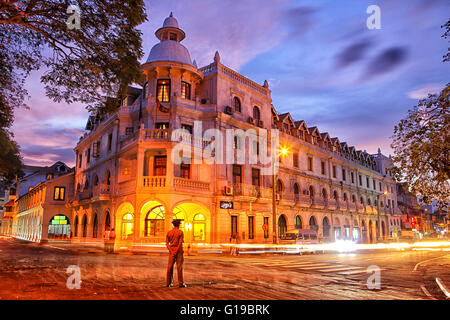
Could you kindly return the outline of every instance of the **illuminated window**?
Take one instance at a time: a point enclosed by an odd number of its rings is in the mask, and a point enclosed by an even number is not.
[[[130,213],[126,213],[122,218],[122,225],[121,223],[122,228],[121,231],[122,231],[121,235],[121,239],[124,240],[132,239],[134,232],[134,215]]]
[[[191,96],[191,86],[190,84],[186,82],[182,82],[181,85],[181,96],[182,98],[190,100]]]
[[[162,102],[170,102],[170,95],[171,87],[170,80],[168,79],[161,79],[157,80],[157,96],[159,101]]]
[[[58,200],[63,201],[65,198],[65,187],[55,187],[54,190],[54,200]]]
[[[145,236],[164,236],[164,227],[165,215],[165,211],[164,207],[161,205],[150,210],[147,215],[145,219],[145,233],[144,231]]]
[[[193,221],[193,240],[196,241],[203,241],[205,240],[206,226],[206,222],[205,224],[206,219],[204,215],[200,213],[199,213],[194,216]]]
[[[295,168],[299,168],[299,154],[297,153],[293,153],[293,165]]]
[[[240,112],[241,112],[241,103],[239,98],[238,97],[234,97],[234,107],[235,111]]]
[[[191,167],[190,163],[182,163],[181,162],[180,167],[181,178],[188,179],[190,179],[191,175],[190,176],[191,171]]]
[[[295,228],[298,229],[302,229],[302,222],[301,217],[297,215],[295,218]]]

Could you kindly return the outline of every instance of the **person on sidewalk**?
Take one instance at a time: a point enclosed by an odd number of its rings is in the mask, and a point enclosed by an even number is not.
[[[109,244],[110,230],[108,229],[109,230],[105,230],[103,235],[104,247],[104,251],[108,253],[109,251]]]
[[[109,251],[107,252],[112,253],[114,253],[114,248],[115,240],[116,236],[114,228],[112,228],[109,234]]]
[[[233,256],[237,256],[237,238],[236,234],[232,234],[230,240],[231,246],[231,250],[230,254]]]
[[[179,287],[186,287],[183,281],[183,267],[184,257],[183,246],[184,236],[183,232],[179,228],[180,220],[173,220],[172,225],[173,223],[174,228],[167,233],[166,240],[166,246],[169,251],[169,256],[167,272],[166,283],[166,287],[173,287],[173,271],[174,265],[176,262],[177,266],[178,281]]]

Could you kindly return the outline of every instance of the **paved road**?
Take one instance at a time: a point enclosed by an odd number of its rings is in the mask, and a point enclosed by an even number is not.
[[[0,299],[175,299],[237,300],[244,299],[297,299],[446,299],[434,281],[437,276],[449,287],[450,283],[450,253],[438,251],[399,251],[346,254],[247,256],[234,257],[214,255],[185,257],[185,280],[187,288],[164,288],[167,257],[154,255],[132,255],[92,253],[75,253],[57,245],[40,246],[33,244],[21,243],[11,240],[0,240]],[[69,276],[66,272],[69,265],[77,265],[81,269],[81,289],[68,289],[66,283]],[[377,290],[369,290],[367,286],[368,273],[366,268],[372,265],[378,266],[381,270],[381,287]],[[425,287],[430,296],[426,295],[421,287]]]

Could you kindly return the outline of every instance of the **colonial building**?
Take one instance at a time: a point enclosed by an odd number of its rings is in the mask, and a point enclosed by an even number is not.
[[[273,105],[268,84],[259,85],[222,64],[218,52],[211,64],[199,69],[182,43],[185,34],[172,14],[155,33],[160,42],[153,47],[142,70],[146,80],[141,89],[131,87],[116,113],[102,117],[90,117],[84,135],[75,147],[76,163],[74,178],[75,191],[69,218],[74,239],[100,238],[104,229],[115,227],[120,246],[164,241],[172,219],[181,219],[186,243],[228,243],[232,234],[238,234],[244,243],[273,243],[274,227],[278,238],[291,228],[315,229],[325,241],[346,238],[366,242],[373,242],[393,235],[400,226],[400,212],[398,208],[395,184],[386,170],[391,164],[390,159],[380,154],[370,155],[300,120],[294,120],[290,114],[279,114]],[[259,157],[266,154],[280,162],[273,169],[276,174],[276,190],[273,194],[273,174],[266,174],[274,162],[249,161],[253,154]],[[221,163],[205,160],[195,162],[194,157],[207,153],[217,160],[221,150],[234,162]],[[247,130],[268,131],[268,141],[253,139]],[[270,148],[274,146],[273,133],[277,131],[282,152],[270,155]],[[178,137],[192,156],[183,155],[182,162],[177,162],[180,144]],[[182,134],[176,133],[175,129],[184,129]],[[230,129],[243,130],[229,134]]]

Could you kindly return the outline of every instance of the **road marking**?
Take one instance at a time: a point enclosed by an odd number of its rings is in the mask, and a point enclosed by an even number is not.
[[[345,275],[350,275],[362,273],[367,273],[367,270],[365,269],[361,269],[363,270],[355,270],[343,272],[338,272],[338,274]],[[385,269],[380,269],[380,271],[383,270]]]
[[[314,266],[308,267],[305,268],[303,267],[299,269],[306,270],[322,269],[324,268],[324,267],[328,265],[329,266],[328,264],[317,264]]]
[[[423,261],[416,264],[413,270],[413,271],[417,271],[417,269],[419,266],[420,265],[426,262],[432,261],[433,260],[443,258],[443,257],[450,256],[449,254],[448,254],[438,257],[426,260]]]
[[[67,249],[54,246],[50,245],[47,245],[47,247],[49,247],[61,250],[67,250]]]
[[[448,289],[447,289],[445,285],[441,280],[440,278],[436,278],[435,280],[439,287],[446,296],[448,298],[450,298],[450,293]]]
[[[337,267],[329,269],[321,269],[317,271],[322,272],[333,272],[346,270],[361,269],[365,269],[361,267],[350,267],[346,266],[348,267]],[[365,272],[367,270],[360,270],[358,271],[363,271]]]
[[[437,299],[433,297],[429,292],[424,285],[421,285],[421,288],[425,295],[426,295],[434,300],[435,300]]]

